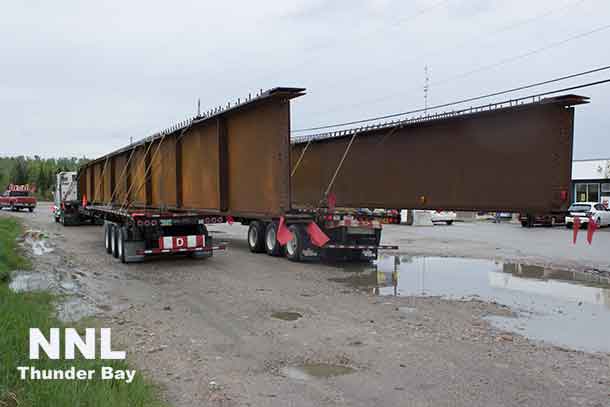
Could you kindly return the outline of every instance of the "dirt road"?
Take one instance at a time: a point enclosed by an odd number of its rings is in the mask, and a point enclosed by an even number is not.
[[[84,297],[96,307],[98,317],[114,331],[138,370],[161,386],[167,399],[175,406],[217,405],[286,406],[604,406],[610,405],[610,355],[603,353],[582,353],[530,341],[518,335],[496,331],[483,316],[511,314],[505,307],[478,301],[447,301],[436,298],[384,297],[373,295],[328,279],[343,279],[351,266],[300,264],[248,252],[242,226],[217,227],[215,237],[230,241],[230,250],[205,261],[175,258],[125,266],[104,253],[101,227],[88,226],[64,228],[52,222],[48,207],[41,205],[34,214],[2,212],[1,216],[20,216],[30,228],[47,231],[55,252],[34,257],[39,272],[70,269]],[[271,317],[275,312],[293,312],[303,316],[291,322]],[[449,240],[436,254],[452,253]],[[52,261],[42,259],[53,254]]]

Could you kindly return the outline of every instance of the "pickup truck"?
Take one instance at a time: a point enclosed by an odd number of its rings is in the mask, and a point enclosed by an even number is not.
[[[6,190],[0,197],[0,208],[3,208],[7,207],[14,211],[17,211],[21,209],[27,209],[31,212],[33,212],[36,206],[37,202],[36,198],[32,195],[30,191],[24,190]]]

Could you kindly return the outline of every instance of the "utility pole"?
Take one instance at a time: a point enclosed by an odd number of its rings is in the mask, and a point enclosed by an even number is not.
[[[197,105],[197,117],[200,117],[201,115],[201,109],[200,98],[198,98]]]
[[[429,70],[428,65],[425,65],[424,70],[425,74],[424,95],[425,115],[427,115],[428,102],[429,84]]]

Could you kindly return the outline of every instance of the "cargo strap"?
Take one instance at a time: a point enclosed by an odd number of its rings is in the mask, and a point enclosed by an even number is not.
[[[295,164],[295,166],[292,171],[291,176],[292,177],[293,177],[301,162],[304,156],[312,141],[312,139],[310,139],[306,144],[301,153],[299,158]]]
[[[324,198],[328,197],[329,194],[343,164],[347,156],[356,137],[359,133],[355,132],[352,136],[348,145],[339,163],[329,184],[324,194]]]
[[[129,165],[136,149],[132,148],[130,155],[127,161],[124,166],[123,171],[122,169],[121,173],[117,179],[122,180]],[[107,204],[112,204],[112,202],[119,189],[120,182],[119,184],[115,185],[115,189],[112,194],[110,200]]]
[[[129,201],[129,196],[133,187],[135,184],[132,182],[121,205],[121,210],[125,209],[132,204]],[[152,147],[153,143],[152,139],[151,139],[142,158],[142,161],[144,161],[149,152],[151,147]],[[148,171],[145,171],[144,178],[144,182],[145,184],[148,172]],[[164,133],[163,138],[166,137]],[[135,147],[133,149],[135,152]]]

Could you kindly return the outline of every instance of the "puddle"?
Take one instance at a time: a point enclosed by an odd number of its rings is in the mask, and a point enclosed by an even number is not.
[[[57,280],[55,276],[48,273],[19,271],[15,273],[11,276],[11,281],[8,287],[15,292],[29,292],[48,291],[62,295],[61,301],[55,304],[58,318],[64,322],[74,322],[86,317],[93,316],[96,312],[96,308],[79,297],[74,295],[79,291],[79,286],[76,281],[66,280]]]
[[[516,318],[493,316],[486,318],[498,329],[515,332],[535,340],[540,340],[577,350],[610,352],[610,278],[586,273],[550,269],[542,267],[482,260],[455,258],[397,256],[382,256],[376,263],[346,277],[334,280],[377,295],[414,296],[428,297],[433,296],[457,300],[479,299],[508,306],[516,313]]]
[[[92,305],[87,303],[79,297],[72,297],[56,305],[57,317],[63,322],[76,322],[86,317],[95,316],[97,309]]]
[[[278,319],[286,321],[295,321],[303,317],[302,316],[301,314],[296,312],[275,312],[271,314],[272,319],[273,318]]]
[[[286,377],[297,380],[303,380],[322,379],[349,374],[354,372],[355,370],[346,366],[318,363],[307,363],[297,366],[289,366],[282,368],[281,373]]]
[[[50,244],[47,236],[44,232],[36,230],[27,230],[23,236],[23,240],[25,244],[31,247],[33,254],[37,256],[41,256],[45,254],[53,252],[54,248]]]
[[[55,284],[46,275],[39,273],[21,272],[17,272],[12,275],[9,287],[12,291],[17,292],[44,291],[48,291],[55,287]]]

